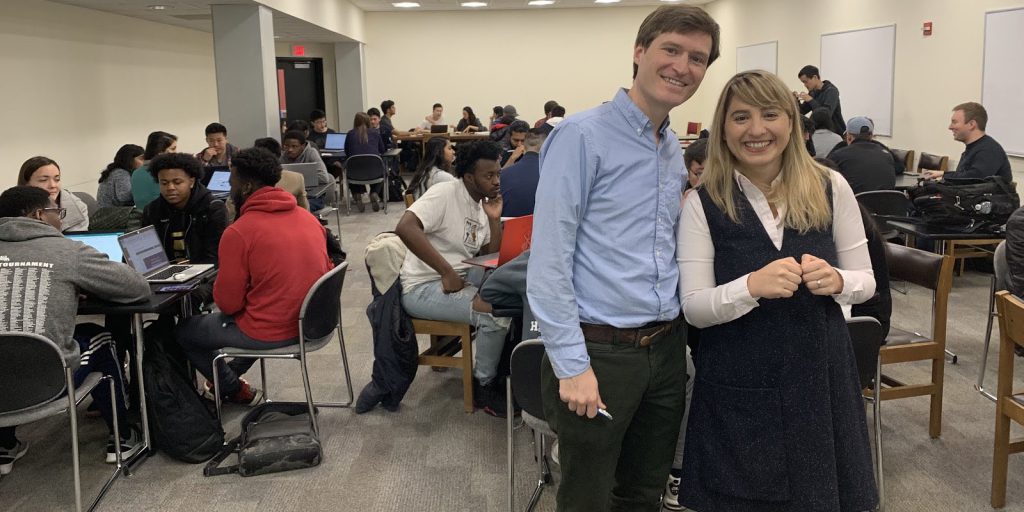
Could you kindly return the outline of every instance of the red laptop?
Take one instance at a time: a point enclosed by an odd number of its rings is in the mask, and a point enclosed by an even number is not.
[[[508,218],[503,223],[503,230],[502,241],[499,252],[479,256],[463,261],[465,263],[491,269],[498,267],[520,255],[529,248],[531,243],[533,214],[527,216]]]

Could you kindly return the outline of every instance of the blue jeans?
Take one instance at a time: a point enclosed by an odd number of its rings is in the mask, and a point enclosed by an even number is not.
[[[487,313],[472,310],[472,301],[478,291],[477,287],[468,285],[458,292],[447,294],[443,292],[441,280],[425,283],[403,291],[402,306],[410,316],[421,319],[467,323],[477,327],[473,373],[481,385],[487,385],[495,378],[509,324],[509,318],[497,318]]]

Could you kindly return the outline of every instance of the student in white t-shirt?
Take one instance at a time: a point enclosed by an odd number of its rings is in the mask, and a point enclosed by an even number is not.
[[[402,304],[408,314],[416,318],[469,323],[477,327],[474,368],[475,403],[489,414],[501,417],[506,413],[503,384],[495,377],[509,323],[507,318],[496,318],[491,315],[491,306],[478,296],[478,287],[466,281],[469,265],[462,262],[466,259],[499,250],[502,234],[500,220],[502,208],[498,163],[501,153],[500,147],[491,140],[460,144],[455,172],[457,180],[438,183],[431,187],[407,209],[395,230],[408,249],[400,274],[403,291]]]

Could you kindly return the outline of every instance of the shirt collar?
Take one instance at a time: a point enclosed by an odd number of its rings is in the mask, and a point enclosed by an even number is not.
[[[625,88],[620,88],[612,101],[612,105],[623,114],[632,129],[641,134],[645,128],[652,125],[651,121],[645,113],[639,109],[639,108],[628,95],[628,90]],[[665,136],[669,126],[669,115],[666,118],[658,130],[663,137]]]

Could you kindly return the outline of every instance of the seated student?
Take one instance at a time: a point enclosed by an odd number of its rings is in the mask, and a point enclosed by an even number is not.
[[[449,139],[442,137],[436,137],[429,140],[426,144],[424,157],[421,161],[420,165],[410,182],[408,190],[414,197],[419,198],[431,187],[439,183],[457,180],[452,173],[452,165],[455,159],[455,151]]]
[[[811,139],[814,149],[812,156],[826,157],[834,150],[840,147],[845,147],[846,144],[842,136],[834,132],[829,110],[824,107],[819,107],[811,112],[810,120],[813,124],[814,129],[811,135]]]
[[[545,115],[534,123],[533,128],[539,128],[545,124],[553,115],[552,110],[556,107],[560,105],[554,100],[550,100],[545,102],[543,106],[543,110]]]
[[[683,153],[684,163],[687,173],[687,179],[684,185],[683,192],[684,198],[695,189],[699,183],[704,167],[707,156],[707,139],[698,139],[687,146]]]
[[[563,120],[566,113],[565,108],[559,105],[552,108],[551,115],[538,129],[542,131],[543,133],[548,134]]]
[[[396,111],[395,102],[391,100],[384,100],[380,104],[382,116],[380,120],[380,129],[381,137],[388,149],[395,147],[395,143],[392,139],[394,128],[393,123],[391,118],[395,115]]]
[[[117,152],[112,162],[102,171],[99,179],[96,199],[100,208],[111,207],[134,206],[131,185],[131,177],[133,172],[143,165],[144,149],[138,145],[130,144],[125,144]]]
[[[130,426],[124,404],[124,386],[119,363],[114,356],[108,333],[92,324],[75,325],[75,319],[80,293],[119,303],[136,302],[150,296],[150,289],[144,278],[125,264],[109,260],[107,256],[80,242],[64,238],[60,232],[63,208],[59,207],[45,191],[35,187],[17,186],[0,193],[0,296],[6,304],[20,304],[6,310],[0,317],[0,331],[23,331],[43,335],[58,345],[67,361],[77,368],[74,374],[76,384],[80,384],[88,374],[98,371],[114,377],[117,397],[111,404],[108,386],[98,386],[93,394],[93,399],[112,434],[106,452],[106,462],[116,462],[113,434],[113,406],[118,407],[122,455],[129,458],[142,447],[138,431]],[[12,472],[14,462],[24,455],[28,446],[15,437],[15,427],[0,428],[0,476]],[[27,283],[47,284],[36,287],[31,297],[26,297],[23,285]]]
[[[471,107],[465,106],[462,112],[462,117],[454,130],[461,133],[468,133],[481,132],[485,130],[481,122],[477,117]]]
[[[924,175],[925,179],[946,179],[977,178],[981,179],[992,176],[1000,176],[1008,183],[1013,181],[1012,170],[1006,152],[999,143],[985,132],[987,124],[987,112],[981,104],[974,102],[967,102],[954,107],[949,127],[954,139],[965,144],[965,148],[954,172],[944,174],[940,171],[926,171]]]
[[[838,170],[846,179],[855,194],[868,191],[885,190],[894,190],[896,170],[894,155],[882,144],[874,140],[873,123],[869,118],[858,116],[850,119],[846,124],[845,138],[847,146],[835,150],[827,157],[838,165]]]
[[[25,161],[21,166],[18,179],[18,185],[25,185],[37,187],[47,191],[51,199],[65,212],[61,217],[61,232],[86,231],[89,227],[89,213],[86,204],[72,193],[62,190],[60,169],[57,163],[52,159],[42,156],[36,156]]]
[[[1019,297],[1024,297],[1024,207],[1016,210],[1009,218],[1006,224],[1006,244],[1005,249],[1009,275],[1008,290]]]
[[[345,141],[345,154],[347,158],[359,155],[381,155],[385,150],[384,144],[378,132],[370,128],[370,120],[367,114],[360,112],[355,115],[352,130],[348,131]],[[365,212],[365,206],[362,199],[362,195],[367,186],[362,185],[348,184],[350,192],[359,212]],[[380,211],[380,194],[383,188],[381,183],[369,185],[369,198],[373,211]]]
[[[499,143],[504,151],[501,163],[502,169],[509,167],[518,161],[526,151],[523,145],[528,133],[531,129],[526,121],[516,120],[503,130],[505,134],[500,134]]]
[[[502,119],[504,116],[504,110],[502,106],[498,105],[492,108],[492,113],[489,117],[489,131],[493,132],[493,131],[504,127],[508,125],[504,123],[503,124]]]
[[[142,210],[153,200],[159,196],[159,188],[152,176],[146,169],[148,162],[160,154],[177,152],[177,136],[161,131],[154,131],[148,136],[143,157],[144,163],[132,174],[131,185],[133,200],[136,208]]]
[[[280,179],[275,186],[289,192],[294,196],[299,207],[308,210],[310,209],[303,176],[296,172],[286,170],[282,170]],[[280,143],[276,139],[269,137],[255,139],[253,146],[258,148],[262,148],[270,152],[280,161],[282,150]],[[229,197],[225,203],[228,213],[229,222],[236,217],[236,211],[233,200]]]
[[[524,150],[522,157],[514,164],[502,170],[500,178],[500,186],[503,199],[502,217],[515,217],[533,214],[534,210],[536,190],[539,179],[539,153],[546,136],[540,129],[530,129],[520,148]]]
[[[319,163],[318,180],[317,184],[306,183],[306,187],[321,189],[326,188],[327,194],[320,197],[308,197],[311,211],[318,211],[324,208],[325,200],[334,203],[337,197],[334,181],[328,172],[318,150],[309,143],[301,131],[288,130],[282,138],[282,145],[283,153],[280,158],[280,163],[284,164],[299,163]]]
[[[443,106],[439,103],[435,103],[432,108],[432,113],[424,118],[424,122],[419,125],[417,131],[422,132],[430,132],[433,125],[447,125],[447,123],[443,117]]]
[[[222,124],[215,122],[208,125],[205,129],[205,139],[208,147],[194,156],[201,161],[204,166],[211,167],[223,167],[230,166],[231,158],[237,153],[238,148],[228,142],[227,133],[227,128]]]
[[[220,267],[212,292],[220,312],[188,318],[178,329],[176,337],[192,364],[208,379],[212,379],[213,360],[219,348],[271,349],[298,343],[298,313],[309,287],[332,267],[326,250],[324,229],[313,215],[298,207],[292,195],[274,186],[280,179],[281,166],[271,153],[258,147],[240,150],[232,162],[231,194],[235,204],[240,205],[240,216],[223,232],[219,252]],[[219,379],[224,397],[234,403],[254,405],[262,398],[262,392],[238,377],[254,364],[252,359],[236,359],[225,365],[218,365]]]
[[[500,220],[502,204],[499,188],[499,167],[500,147],[490,140],[460,144],[456,168],[457,181],[436,184],[406,210],[394,230],[409,249],[400,272],[402,290],[402,306],[410,316],[423,319],[469,323],[477,327],[474,368],[474,384],[480,386],[474,397],[478,407],[482,407],[489,415],[504,416],[505,406],[503,383],[496,378],[498,365],[508,327],[508,319],[492,317],[490,305],[479,298],[476,286],[465,281],[471,266],[462,261],[479,254],[499,251],[502,234]]]
[[[371,107],[365,112],[368,116],[370,121],[370,125],[371,129],[378,131],[379,134],[381,130],[381,113],[376,107]],[[385,142],[385,147],[387,147],[386,140]],[[383,139],[383,135],[381,138]]]
[[[318,149],[326,147],[326,139],[327,134],[336,133],[335,131],[327,126],[327,121],[326,114],[323,110],[316,109],[311,112],[309,121],[312,129],[308,134],[308,140],[312,141]]]

